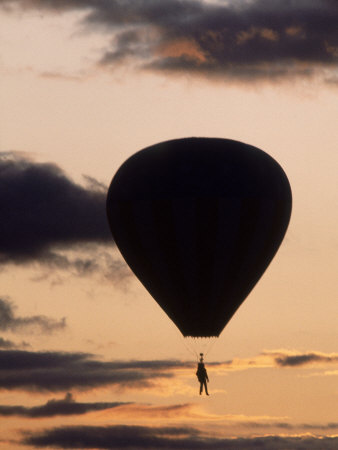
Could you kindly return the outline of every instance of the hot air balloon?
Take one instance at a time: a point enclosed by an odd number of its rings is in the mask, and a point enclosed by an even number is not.
[[[185,138],[160,143],[144,149],[131,156],[119,169],[112,180],[107,197],[107,213],[111,231],[117,246],[131,269],[152,296],[185,337],[215,337],[219,335],[265,271],[278,249],[286,232],[291,215],[292,197],[289,182],[283,170],[275,160],[260,149],[234,140],[211,138]]]

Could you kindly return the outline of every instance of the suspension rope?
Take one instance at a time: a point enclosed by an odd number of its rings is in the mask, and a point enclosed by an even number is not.
[[[208,347],[204,354],[205,355],[206,355],[210,352],[214,345],[216,341],[216,337],[213,339],[212,337],[211,339]]]
[[[199,357],[197,352],[189,347],[186,343],[185,339],[182,335],[181,337],[183,341],[183,343],[185,347],[188,351],[190,353],[194,355],[197,361],[199,360]]]

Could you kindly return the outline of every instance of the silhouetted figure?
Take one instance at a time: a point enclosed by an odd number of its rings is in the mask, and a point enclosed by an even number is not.
[[[199,382],[200,382],[200,395],[202,394],[203,390],[203,385],[205,390],[206,395],[208,395],[207,382],[209,382],[208,375],[205,367],[203,361],[203,353],[201,353],[200,356],[200,362],[198,363],[197,370],[196,374]]]

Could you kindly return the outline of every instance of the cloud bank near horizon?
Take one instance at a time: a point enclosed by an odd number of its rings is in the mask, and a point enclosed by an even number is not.
[[[88,31],[107,34],[107,44],[98,62],[99,66],[113,69],[120,66],[131,66],[136,69],[169,74],[185,74],[212,79],[249,83],[256,81],[279,81],[285,79],[320,77],[330,84],[338,84],[336,72],[338,64],[338,4],[333,0],[291,0],[287,2],[280,0],[265,0],[217,2],[207,2],[200,0],[149,0],[106,1],[102,0],[53,0],[46,2],[39,0],[2,0],[3,8],[17,10],[33,9],[55,13],[76,11],[85,13],[81,23]]]
[[[214,450],[233,450],[267,448],[271,450],[278,450],[282,448],[286,450],[320,450],[324,449],[329,450],[337,448],[338,437],[287,437],[275,436],[229,439],[207,436],[195,427],[155,427],[137,426],[117,425],[104,427],[100,426],[77,426],[59,427],[37,432],[32,432],[22,440],[23,444],[30,445],[40,448],[52,447],[65,448],[86,448],[109,449],[136,448],[140,450],[164,448],[168,450],[172,449],[191,450],[197,449]]]

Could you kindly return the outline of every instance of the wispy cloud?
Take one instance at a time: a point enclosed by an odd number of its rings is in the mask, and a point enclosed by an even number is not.
[[[201,0],[147,0],[110,0],[75,0],[65,1],[53,0],[46,2],[39,0],[2,0],[2,4],[7,10],[32,8],[52,12],[82,11],[85,16],[81,24],[94,32],[104,32],[109,38],[99,62],[101,66],[115,68],[122,64],[153,71],[161,71],[168,74],[187,73],[197,76],[247,82],[259,80],[279,80],[297,77],[308,78],[317,74],[332,84],[338,63],[338,6],[336,0],[291,0],[287,2],[280,0],[266,0],[215,2],[208,2]]]
[[[32,329],[37,329],[43,333],[52,333],[52,332],[64,329],[66,326],[66,322],[65,318],[58,320],[53,319],[46,316],[40,315],[21,317],[15,315],[14,310],[13,304],[9,301],[5,299],[0,299],[0,331],[23,331]]]
[[[154,420],[158,419],[160,421],[164,420],[185,421],[195,419],[205,419],[209,416],[195,408],[194,404],[189,403],[164,405],[157,406],[149,404],[140,404],[134,403],[122,408],[119,408],[118,414],[118,418],[125,421],[129,419],[134,423],[139,420],[144,421],[149,419]]]
[[[161,448],[187,450],[201,449],[210,450],[230,449],[232,450],[268,448],[272,450],[292,450],[296,449],[301,450],[332,450],[337,448],[338,438],[292,437],[269,436],[265,437],[226,439],[205,435],[195,428],[183,427],[161,427],[121,426],[104,427],[82,426],[59,427],[35,433],[31,433],[23,439],[23,444],[30,445],[40,448],[48,447],[69,448],[90,448],[107,449],[136,448],[140,450],[147,449],[157,449]]]
[[[11,416],[18,416],[30,418],[38,418],[71,415],[81,415],[95,411],[99,411],[116,408],[122,405],[127,405],[130,403],[118,402],[106,402],[84,403],[75,401],[71,393],[67,393],[64,398],[59,400],[55,399],[48,400],[46,404],[38,406],[28,407],[17,405],[9,406],[11,405],[0,405],[0,416],[8,417]]]
[[[242,414],[218,414],[212,413],[199,404],[193,403],[164,405],[156,406],[149,404],[142,404],[134,403],[120,407],[114,416],[114,418],[127,424],[144,424],[151,419],[152,424],[164,422],[174,424],[203,424],[207,430],[211,428],[220,435],[224,432],[234,434],[234,430],[239,430],[247,432],[257,432],[257,430],[261,430],[273,432],[282,431],[295,434],[307,432],[311,430],[318,433],[325,432],[330,432],[335,433],[338,429],[338,422],[316,423],[298,423],[286,417],[277,417],[265,415],[258,416],[253,416]]]

